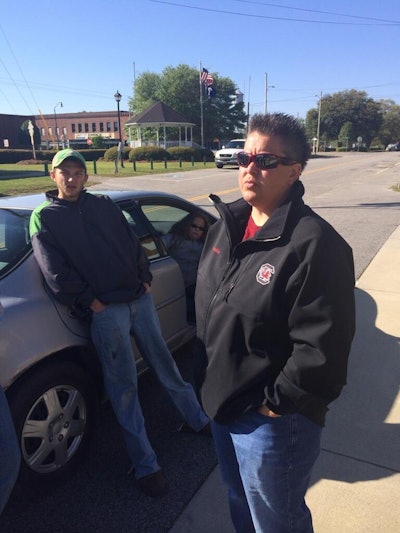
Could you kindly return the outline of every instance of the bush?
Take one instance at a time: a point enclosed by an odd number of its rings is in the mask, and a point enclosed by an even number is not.
[[[0,149],[0,164],[10,164],[17,163],[23,160],[29,160],[33,158],[32,150],[25,150],[21,149],[15,150]],[[103,156],[105,150],[87,149],[77,149],[88,162],[96,160]],[[40,161],[51,161],[56,153],[55,150],[35,150],[36,159]]]
[[[118,151],[118,146],[113,146],[105,151],[104,154],[103,159],[106,161],[115,161],[117,157]],[[129,147],[125,147],[124,146],[122,155],[124,160],[127,160],[129,156]]]
[[[362,152],[368,152],[368,148],[366,146],[362,146],[356,147],[358,146],[352,146],[351,151]]]
[[[96,135],[91,138],[92,142],[92,147],[95,149],[100,149],[104,148],[104,140],[102,136],[100,135]]]
[[[206,149],[201,149],[199,150],[201,154],[201,159],[202,161],[205,155],[205,157],[207,162],[214,162],[215,158],[215,154],[214,153],[211,149],[205,148]]]
[[[190,147],[178,146],[167,148],[167,152],[170,154],[170,158],[174,160],[180,160],[189,162],[193,160],[196,161],[201,161],[202,159],[200,151],[194,148]]]
[[[24,150],[22,149],[14,150],[0,149],[0,164],[15,164],[23,160],[27,160],[33,158],[32,150]],[[36,160],[51,160],[53,157],[55,152],[47,151],[41,151],[35,150]]]
[[[208,149],[198,149],[191,147],[184,147],[176,146],[174,147],[168,148],[168,152],[171,156],[172,159],[186,161],[192,161],[192,159],[197,162],[203,161],[205,156],[206,161],[214,162],[214,155],[212,151]]]
[[[376,145],[372,145],[369,147],[369,151],[385,151],[385,147],[383,145],[379,144],[374,144]]]
[[[143,147],[132,148],[129,152],[129,161],[151,161],[149,160],[158,161],[162,161],[166,159],[168,160],[171,159],[170,154],[164,149],[160,147],[154,146],[147,146]]]

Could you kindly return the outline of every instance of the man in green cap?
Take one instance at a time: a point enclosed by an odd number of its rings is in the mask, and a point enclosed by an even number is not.
[[[83,188],[88,178],[85,160],[78,151],[68,149],[59,151],[54,157],[50,174],[58,190],[46,192],[46,201],[35,209],[31,218],[30,231],[34,253],[48,286],[59,301],[67,305],[79,316],[90,319],[91,336],[103,368],[105,388],[119,422],[123,429],[126,443],[140,489],[146,494],[153,497],[161,496],[167,489],[167,483],[147,436],[138,396],[136,364],[131,341],[132,334],[143,357],[157,377],[188,426],[194,431],[209,435],[208,419],[202,410],[191,385],[183,380],[163,338],[151,293],[152,276],[146,255],[119,207],[107,196],[90,194]]]

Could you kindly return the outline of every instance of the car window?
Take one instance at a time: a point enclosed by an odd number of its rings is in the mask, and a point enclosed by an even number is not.
[[[245,141],[243,140],[237,140],[235,141],[229,141],[226,146],[226,148],[228,148],[243,149],[244,147]]]
[[[183,209],[183,208],[171,205],[149,204],[146,203],[141,205],[143,212],[154,228],[158,235],[162,236],[167,234],[175,223],[179,221],[189,214],[190,211]]]
[[[148,259],[151,260],[158,259],[160,256],[160,252],[156,242],[154,236],[149,233],[148,229],[142,222],[136,211],[136,217],[135,214],[135,210],[127,208],[120,206],[123,214],[125,217],[128,223],[138,238],[145,252]]]
[[[12,269],[25,255],[30,248],[29,227],[30,212],[25,210],[9,209],[0,209],[0,276]]]

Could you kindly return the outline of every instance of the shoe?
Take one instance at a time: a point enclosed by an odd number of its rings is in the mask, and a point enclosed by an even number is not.
[[[180,427],[178,429],[179,432],[196,434],[200,434],[206,436],[212,436],[211,427],[209,421],[203,428],[198,431],[196,431],[192,428],[186,423],[182,423]]]
[[[145,476],[137,480],[139,487],[143,493],[151,497],[155,498],[163,496],[168,490],[168,484],[166,479],[161,469],[160,470]]]

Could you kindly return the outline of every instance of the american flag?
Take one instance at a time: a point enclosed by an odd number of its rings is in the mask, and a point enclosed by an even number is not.
[[[212,76],[208,71],[207,69],[203,68],[201,74],[201,83],[205,85],[205,86],[209,86],[213,85],[214,81],[213,77]]]

